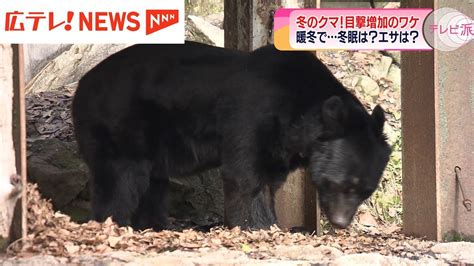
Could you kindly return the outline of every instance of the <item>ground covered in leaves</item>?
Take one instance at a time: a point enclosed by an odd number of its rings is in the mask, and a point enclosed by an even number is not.
[[[135,231],[127,227],[119,227],[109,219],[103,223],[99,223],[92,221],[82,224],[73,223],[69,217],[53,210],[50,202],[42,198],[35,185],[30,184],[27,189],[28,197],[28,207],[27,220],[29,233],[26,239],[13,243],[8,249],[8,255],[17,258],[23,258],[35,255],[51,255],[62,258],[69,262],[74,262],[78,255],[85,255],[98,256],[115,252],[131,252],[136,255],[149,256],[177,250],[181,252],[188,251],[197,251],[202,254],[217,251],[235,258],[235,251],[251,260],[273,260],[278,259],[329,262],[347,254],[366,253],[374,253],[402,258],[408,261],[435,261],[435,256],[431,250],[434,242],[408,237],[400,233],[397,227],[392,227],[381,230],[362,226],[356,222],[350,230],[342,230],[323,236],[318,236],[311,233],[292,233],[273,227],[269,230],[246,231],[238,228],[228,229],[221,227],[215,227],[207,232],[201,232],[190,229],[179,231],[169,231],[155,232],[150,230],[140,231]]]

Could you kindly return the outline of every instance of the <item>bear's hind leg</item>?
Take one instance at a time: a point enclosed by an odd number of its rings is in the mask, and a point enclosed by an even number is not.
[[[131,219],[138,206],[140,197],[148,190],[151,169],[149,161],[138,161],[127,159],[108,159],[96,163],[92,181],[92,204],[93,218],[98,221],[101,222],[110,217],[120,226],[126,226],[131,224]]]

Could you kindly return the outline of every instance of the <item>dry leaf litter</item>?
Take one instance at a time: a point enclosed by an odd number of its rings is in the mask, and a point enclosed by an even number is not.
[[[28,135],[27,142],[32,142],[39,139],[47,139],[56,138],[65,141],[70,141],[74,139],[71,111],[72,99],[77,86],[77,82],[65,86],[59,91],[47,91],[36,94],[29,94],[26,96]]]
[[[53,210],[50,202],[42,198],[35,185],[29,184],[27,189],[28,203],[27,221],[29,232],[26,239],[13,243],[8,249],[9,256],[26,257],[39,254],[44,254],[63,257],[68,257],[79,254],[103,254],[113,251],[127,251],[142,254],[158,253],[166,251],[181,250],[187,251],[214,250],[225,248],[244,252],[250,257],[256,259],[267,259],[279,256],[278,251],[280,246],[298,246],[298,250],[307,247],[323,247],[328,256],[334,256],[334,250],[347,254],[375,252],[384,255],[392,255],[411,259],[432,258],[429,249],[435,243],[405,236],[399,233],[397,228],[392,227],[385,230],[379,230],[372,227],[337,231],[331,235],[318,236],[308,233],[291,233],[274,226],[269,230],[262,230],[248,231],[237,228],[229,229],[222,227],[214,227],[208,232],[200,232],[192,230],[155,232],[151,230],[135,231],[128,227],[119,227],[109,219],[103,223],[99,223],[92,221],[82,224],[73,223],[69,217]]]

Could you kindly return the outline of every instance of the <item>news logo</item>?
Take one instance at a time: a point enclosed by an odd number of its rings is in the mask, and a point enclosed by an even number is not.
[[[179,10],[146,10],[146,34],[148,35],[175,24],[179,22]]]
[[[4,43],[184,43],[184,0],[166,1],[129,1],[103,0],[99,1],[91,0],[71,0],[66,2],[59,0],[45,0],[39,1],[21,0],[0,2],[0,41]]]
[[[275,13],[274,24],[274,42],[276,47],[281,50],[308,50],[331,49],[362,50],[372,49],[377,50],[428,50],[437,49],[445,51],[454,50],[471,41],[474,35],[474,24],[470,18],[456,10],[449,8],[444,8],[436,10],[419,8],[415,9],[397,8],[399,9],[280,9]]]
[[[441,8],[434,11],[428,15],[424,23],[423,34],[427,42],[432,48],[443,51],[452,51],[459,48],[474,39],[474,21],[468,16],[452,8]]]

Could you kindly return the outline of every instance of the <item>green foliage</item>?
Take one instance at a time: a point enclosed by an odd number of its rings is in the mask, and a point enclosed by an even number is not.
[[[474,236],[468,236],[463,234],[456,231],[450,231],[446,233],[445,233],[443,237],[443,241],[448,242],[474,242]]]
[[[402,224],[402,153],[401,148],[402,140],[400,127],[396,126],[388,137],[390,142],[392,143],[392,152],[391,157],[377,191],[366,202],[372,214],[380,220],[386,223]]]
[[[186,15],[206,16],[212,14],[223,12],[224,8],[224,1],[222,0],[185,0],[185,7]]]

